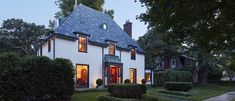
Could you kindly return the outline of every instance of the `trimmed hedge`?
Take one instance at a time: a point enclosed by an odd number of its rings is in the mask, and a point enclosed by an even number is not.
[[[154,85],[159,86],[163,86],[164,84],[164,73],[154,73],[155,77],[154,75]]]
[[[143,97],[144,94],[146,94],[146,86],[142,84],[115,84],[113,85],[109,85],[108,88],[108,92],[115,97],[124,98],[139,98],[139,99]]]
[[[100,96],[96,99],[98,99],[98,101],[139,101],[141,100],[137,99],[126,99],[114,97],[110,95],[102,95],[104,96]],[[143,98],[143,100],[140,101],[157,101],[158,101],[158,98],[154,96],[150,95],[144,95]]]
[[[74,89],[74,75],[72,63],[69,60],[65,59],[60,59],[50,60],[49,58],[45,57],[28,57],[23,59],[18,56],[15,54],[9,53],[11,54],[0,54],[0,93],[0,99],[6,101],[39,101],[56,100],[60,100],[67,99],[71,96],[72,96]]]
[[[190,82],[165,82],[165,83],[164,87],[168,90],[173,91],[188,91],[192,89],[192,83]]]
[[[192,73],[191,73],[188,71],[183,71],[175,70],[169,69],[171,70],[167,70],[164,74],[164,82],[192,82]]]

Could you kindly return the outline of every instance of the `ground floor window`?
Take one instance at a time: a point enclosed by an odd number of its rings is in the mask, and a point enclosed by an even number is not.
[[[130,72],[129,70],[130,74],[130,79],[131,83],[136,83],[136,69],[134,68],[130,68]]]
[[[150,82],[151,80],[151,73],[145,73],[145,77],[146,81]]]
[[[76,83],[77,87],[82,88],[88,88],[89,86],[89,66],[87,65],[82,64],[78,64],[77,66],[76,64]]]

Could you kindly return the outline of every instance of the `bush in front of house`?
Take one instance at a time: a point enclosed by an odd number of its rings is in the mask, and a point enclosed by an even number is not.
[[[143,80],[142,78],[141,83],[145,85],[147,81],[144,79]]]
[[[1,101],[21,101],[25,99],[24,84],[24,79],[25,78],[21,77],[21,73],[22,74],[20,65],[21,61],[19,56],[13,53],[4,53],[0,54],[0,97]]]
[[[163,79],[164,77],[164,82],[192,82],[192,73],[191,73],[188,71],[182,71],[170,69],[171,70],[167,70],[164,74]]]
[[[109,85],[108,88],[108,92],[115,97],[124,98],[139,98],[139,99],[143,97],[144,94],[146,94],[146,86],[142,84],[115,84],[113,85]]]
[[[159,72],[161,73],[154,73],[154,85],[159,86],[163,86],[164,84],[164,72]]]
[[[164,86],[167,90],[174,91],[188,91],[192,89],[192,82],[165,82]]]
[[[104,95],[100,96],[96,99],[98,99],[98,101],[140,101],[139,99],[126,99],[114,97],[110,95]],[[143,97],[143,99],[141,101],[158,101],[158,98],[156,96],[150,95],[145,94]]]
[[[124,82],[126,84],[131,83],[130,79],[125,79]]]
[[[0,99],[6,101],[28,101],[26,100],[34,101],[57,100],[61,100],[66,99],[72,95],[74,90],[74,76],[72,63],[69,60],[65,59],[60,59],[50,60],[49,58],[45,57],[35,57],[37,56],[21,58],[15,54],[9,53],[5,54],[0,54]]]
[[[103,80],[101,79],[97,79],[96,82],[97,86],[101,86],[103,84]]]
[[[61,58],[57,58],[53,60],[52,61],[52,66],[50,68],[50,73],[52,73],[51,77],[49,78],[52,80],[48,82],[52,84],[49,86],[52,90],[51,89],[51,94],[57,98],[58,99],[69,99],[72,94],[73,94],[75,81],[74,80],[74,71],[72,63],[70,60]]]

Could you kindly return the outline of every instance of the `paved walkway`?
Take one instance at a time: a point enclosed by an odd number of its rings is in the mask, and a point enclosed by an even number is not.
[[[209,98],[207,99],[202,101],[231,101],[234,97],[235,99],[235,91],[231,92],[225,93],[224,94],[217,96]]]

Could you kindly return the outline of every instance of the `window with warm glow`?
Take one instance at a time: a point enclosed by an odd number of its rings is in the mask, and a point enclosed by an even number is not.
[[[131,60],[135,60],[136,58],[136,49],[132,48],[131,51]]]
[[[151,81],[151,73],[146,73],[145,76],[146,81]]]
[[[109,54],[111,55],[115,55],[115,44],[113,43],[109,43]]]
[[[79,39],[79,52],[87,52],[87,38],[82,36],[80,36]]]
[[[88,76],[89,78],[88,74],[89,76],[88,69],[88,65],[77,65],[76,68],[76,81],[77,85],[81,88],[86,87],[88,87]]]
[[[132,68],[130,68],[130,79],[131,83],[136,83],[136,69]]]

